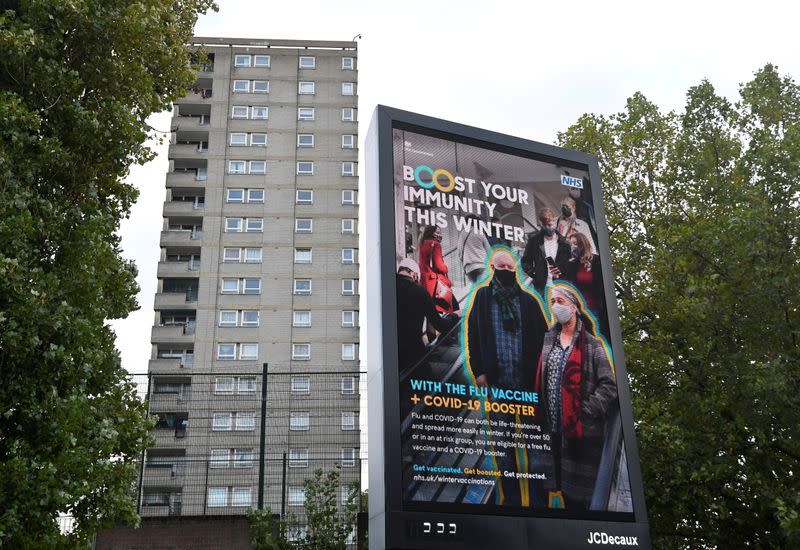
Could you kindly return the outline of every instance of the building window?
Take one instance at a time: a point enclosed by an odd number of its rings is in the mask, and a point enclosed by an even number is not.
[[[234,377],[217,377],[215,380],[215,387],[214,394],[234,394]]]
[[[241,256],[241,248],[224,248],[223,253],[223,262],[240,262]]]
[[[356,387],[356,378],[352,376],[346,376],[342,377],[341,384],[341,391],[342,395],[354,395]]]
[[[299,175],[313,175],[314,171],[314,163],[310,161],[298,161],[296,167],[296,173]]]
[[[298,120],[313,121],[315,118],[315,109],[312,107],[298,107]]]
[[[314,147],[314,134],[297,134],[297,147]]]
[[[356,413],[354,412],[347,411],[341,413],[341,430],[356,430]]]
[[[355,135],[351,134],[342,134],[342,148],[351,149],[355,147]]]
[[[262,248],[245,248],[244,261],[247,263],[262,263]]]
[[[356,109],[348,107],[349,108],[343,108],[341,113],[342,117],[342,121],[354,122],[356,119]]]
[[[230,431],[232,428],[232,420],[233,416],[232,413],[213,413],[212,422],[212,431]]]
[[[355,84],[352,82],[343,82],[341,86],[342,95],[350,96],[355,94]]]
[[[301,526],[295,525],[289,527],[287,531],[287,541],[294,543],[299,542],[305,540],[307,533],[307,526],[303,525]]]
[[[260,320],[260,312],[257,310],[220,310],[219,326],[231,326],[254,327],[259,326]]]
[[[315,57],[311,56],[299,56],[299,68],[304,69],[315,69]]]
[[[342,295],[355,295],[356,279],[342,279]]]
[[[342,312],[341,319],[341,323],[342,327],[355,327],[355,311],[351,310],[346,310]]]
[[[355,219],[341,219],[341,230],[342,234],[355,234],[356,221]]]
[[[226,201],[229,203],[244,203],[244,189],[228,189],[227,192]]]
[[[297,295],[308,295],[312,294],[312,281],[309,279],[295,279],[293,287],[293,293]]]
[[[261,278],[247,278],[243,280],[243,294],[261,294]]]
[[[252,89],[253,93],[269,93],[269,81],[252,81]]]
[[[315,94],[315,82],[307,81],[302,81],[298,83],[298,93],[302,95],[310,95]]]
[[[307,343],[300,344],[292,344],[292,360],[310,360],[311,349],[311,345]]]
[[[221,310],[220,313],[219,322],[219,326],[237,326],[237,319],[238,315],[236,310]]]
[[[242,310],[240,313],[241,322],[241,326],[246,327],[258,327],[260,323],[260,311],[256,310]]]
[[[352,504],[357,494],[356,490],[352,487],[344,486],[340,486],[341,504],[343,506],[347,506]],[[346,544],[352,544],[351,542]]]
[[[233,93],[245,93],[249,92],[250,85],[250,81],[246,80],[234,80],[233,85]]]
[[[235,60],[234,67],[251,67],[251,55],[235,55]]]
[[[249,161],[249,174],[266,174],[266,161]]]
[[[294,448],[289,450],[289,454],[288,463],[289,467],[293,467],[297,468],[302,467],[308,467],[308,459],[309,455],[308,448]]]
[[[343,57],[342,60],[342,64],[341,66],[342,70],[354,70],[354,58],[352,57]]]
[[[229,166],[228,170],[229,174],[245,174],[245,168],[246,162],[242,160],[229,160]]]
[[[267,143],[267,134],[263,133],[251,133],[250,136],[250,145],[257,147],[266,147]]]
[[[305,431],[309,430],[310,424],[310,417],[309,412],[290,412],[290,430],[295,431]]]
[[[270,68],[271,59],[270,55],[253,55],[253,67]]]
[[[251,487],[233,487],[231,495],[231,506],[250,506],[251,502]]]
[[[235,414],[235,431],[251,431],[255,429],[255,412],[239,412]]]
[[[254,106],[250,108],[251,118],[254,119],[268,119],[268,106]]]
[[[226,278],[222,280],[222,287],[221,292],[224,294],[237,294],[239,291],[239,279],[232,279]]]
[[[352,343],[343,343],[341,349],[341,357],[343,361],[351,361],[356,359],[356,344]]]
[[[298,327],[311,327],[311,312],[306,310],[307,311],[293,311],[293,326]]]
[[[256,360],[258,357],[258,343],[241,343],[239,346],[240,350],[239,355],[239,360]]]
[[[296,204],[313,204],[313,190],[296,190]]]
[[[295,233],[313,233],[313,219],[309,218],[296,218],[295,223]]]
[[[243,222],[242,218],[226,218],[225,223],[225,232],[242,232]]]
[[[247,189],[247,203],[263,203],[265,198],[263,189]]]
[[[351,264],[355,263],[356,259],[356,249],[350,248],[343,248],[341,252],[341,260],[343,264]]]
[[[352,205],[356,204],[356,191],[352,190],[343,190],[341,195],[342,197],[342,205]]]
[[[227,468],[230,463],[230,449],[212,449],[210,458],[209,468]]]
[[[346,162],[342,162],[341,169],[342,176],[354,176],[356,171],[355,167],[356,163],[354,162],[348,161]]]
[[[246,218],[246,232],[263,232],[263,218]],[[262,196],[262,203],[263,201],[263,194]]]
[[[208,507],[225,507],[227,504],[227,497],[228,491],[227,487],[208,487],[208,494],[207,503]]]
[[[232,109],[231,118],[236,119],[248,119],[248,106],[233,106]]]
[[[310,393],[310,376],[293,376],[290,383],[291,389],[291,393],[296,394],[306,394]]]
[[[312,248],[295,248],[294,253],[294,263],[304,263],[308,264],[312,263]]]
[[[232,343],[225,343],[223,344],[218,344],[218,348],[217,357],[218,360],[234,360],[236,356],[236,345]]]
[[[303,506],[305,503],[305,488],[300,486],[290,486],[288,489],[288,506]]]
[[[238,379],[237,390],[239,394],[251,394],[255,393],[256,389],[256,381],[255,377],[240,377]]]
[[[341,455],[341,465],[344,467],[350,467],[355,466],[357,456],[356,453],[357,452],[356,448],[342,448]]]

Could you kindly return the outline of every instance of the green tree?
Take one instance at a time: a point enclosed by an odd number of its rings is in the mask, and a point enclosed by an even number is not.
[[[3,2],[0,13],[0,209],[0,449],[0,546],[7,548],[49,548],[86,544],[92,533],[116,520],[137,521],[131,488],[137,459],[149,436],[144,408],[127,379],[106,320],[124,317],[136,307],[135,267],[121,258],[117,228],[137,196],[137,189],[123,181],[131,164],[147,162],[153,153],[141,145],[152,134],[145,119],[182,95],[194,79],[187,47],[197,15],[212,6],[211,0],[15,0]],[[71,536],[61,536],[55,519],[59,512],[71,513],[77,522]]]
[[[620,113],[611,116],[585,115],[559,137],[559,144],[597,154],[600,163],[617,290],[651,530],[657,548],[797,548],[800,544],[800,345],[800,242],[800,87],[769,64],[741,86],[738,102],[723,99],[706,80],[688,90],[685,111],[665,113],[637,92]]]
[[[348,537],[352,535],[355,529],[360,500],[360,493],[357,484],[353,484],[347,487],[348,495],[346,504],[339,505],[341,497],[339,481],[340,477],[338,469],[333,469],[325,473],[320,469],[316,469],[313,477],[304,481],[307,530],[303,548],[307,550],[345,550]]]
[[[250,524],[251,540],[253,550],[290,550],[296,547],[288,538],[289,530],[295,527],[296,520],[292,517],[286,519],[272,513],[271,509],[268,508],[264,510],[250,510],[247,515]]]

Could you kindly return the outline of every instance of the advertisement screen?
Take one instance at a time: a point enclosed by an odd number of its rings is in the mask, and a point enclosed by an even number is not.
[[[592,187],[588,171],[542,159],[531,158],[394,127],[392,131],[400,439],[402,509],[524,516],[633,521],[634,515],[618,397],[617,373],[612,350]]]

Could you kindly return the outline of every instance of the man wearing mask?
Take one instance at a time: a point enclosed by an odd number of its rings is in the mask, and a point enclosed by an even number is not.
[[[577,218],[586,222],[589,227],[593,241],[597,244],[597,227],[594,209],[591,203],[583,199],[584,193],[589,193],[590,185],[590,181],[587,177],[583,177],[583,189],[574,188],[570,188],[568,192],[569,196],[574,200],[576,205],[575,214]]]
[[[522,261],[523,270],[532,278],[534,288],[542,295],[546,285],[556,279],[562,278],[571,255],[569,242],[556,231],[558,217],[550,207],[542,207],[539,212],[540,230],[529,237],[523,254]]]
[[[558,220],[557,227],[558,234],[564,238],[568,238],[576,233],[581,233],[585,235],[589,241],[591,246],[591,254],[597,254],[595,243],[589,226],[587,222],[577,217],[577,212],[576,201],[568,192],[561,200],[561,215]]]
[[[441,318],[434,305],[433,299],[419,283],[420,271],[417,263],[412,258],[405,258],[399,263],[396,280],[398,351],[399,355],[399,368],[401,372],[406,369],[413,366],[425,355],[426,347],[422,340],[424,319],[437,330],[441,332],[448,332],[458,321],[457,315],[453,314]]]
[[[466,330],[468,345],[466,360],[467,369],[474,376],[476,386],[529,391],[533,390],[535,370],[547,325],[541,304],[532,294],[522,289],[517,280],[517,260],[507,248],[494,249],[490,263],[492,277],[488,285],[480,287],[475,293],[467,321]],[[495,436],[493,444],[507,440],[509,446],[497,445],[494,450],[503,452],[496,457],[497,469],[521,473],[527,467],[526,450],[517,448],[511,436]],[[504,476],[496,489],[496,503],[517,506],[530,506],[526,479],[511,479]],[[490,421],[520,422],[518,415],[491,413]]]

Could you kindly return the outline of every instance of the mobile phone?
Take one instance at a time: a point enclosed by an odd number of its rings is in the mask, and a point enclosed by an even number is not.
[[[554,267],[556,266],[555,262],[553,258],[549,256],[547,256],[546,259],[547,263],[550,267]]]

